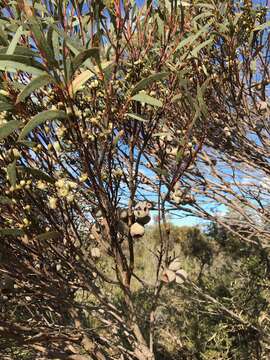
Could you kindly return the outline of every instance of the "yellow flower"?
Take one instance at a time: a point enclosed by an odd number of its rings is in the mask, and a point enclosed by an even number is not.
[[[58,142],[54,142],[54,144],[53,144],[56,151],[59,152],[61,149],[60,143]]]
[[[20,158],[21,154],[17,149],[13,149],[13,154],[15,158]]]
[[[37,183],[37,188],[41,190],[45,190],[47,187],[47,186],[44,182],[39,180]]]
[[[72,194],[68,194],[66,198],[66,199],[68,202],[72,202],[74,199],[74,195]]]
[[[57,187],[61,188],[65,186],[66,184],[64,179],[60,179],[58,180],[57,180],[55,184],[56,184]]]
[[[63,188],[58,189],[58,193],[60,197],[66,197],[69,193],[69,189],[67,187],[63,187]]]
[[[56,209],[57,203],[57,199],[53,197],[49,197],[49,207],[52,209]]]
[[[28,226],[29,224],[29,220],[26,218],[24,218],[23,221],[24,225]]]
[[[68,182],[68,186],[73,189],[77,188],[77,184],[75,182],[69,181]]]
[[[81,175],[79,179],[82,183],[83,182],[87,180],[88,179],[88,175],[84,173],[84,174]]]

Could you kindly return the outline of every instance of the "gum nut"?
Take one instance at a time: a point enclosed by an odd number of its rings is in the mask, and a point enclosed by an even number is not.
[[[177,155],[177,151],[178,151],[177,147],[173,147],[175,148],[171,148],[171,150],[169,154],[173,156],[176,156]]]
[[[95,237],[91,232],[89,238],[91,239],[89,240],[94,240],[95,238]]]
[[[171,200],[175,202],[176,204],[180,204],[181,200],[181,197],[180,196],[176,196],[173,194],[171,198]]]
[[[98,217],[97,219],[97,223],[101,226],[103,225],[103,217]]]
[[[267,102],[263,101],[261,101],[258,105],[259,110],[266,110],[268,105]]]
[[[179,270],[181,268],[181,264],[180,260],[176,258],[177,259],[175,259],[170,263],[169,268],[170,270],[175,271]]]
[[[172,282],[176,279],[176,275],[175,272],[169,269],[165,269],[163,272],[161,280],[166,283],[168,283]]]
[[[128,211],[125,209],[120,209],[120,219],[124,221],[128,219]]]
[[[92,248],[91,251],[91,256],[94,258],[100,258],[101,255],[100,250],[98,247],[94,247],[96,248]]]
[[[141,201],[137,203],[134,210],[134,214],[136,218],[142,218],[149,214],[149,210],[148,203],[147,201]]]
[[[146,217],[138,218],[137,220],[141,225],[145,225],[151,221],[151,217],[148,215],[144,216]]]
[[[177,270],[175,274],[176,274],[176,280],[175,278],[176,283],[180,284],[184,283],[188,276],[187,272],[185,270],[181,269],[180,269],[178,270]]]
[[[139,237],[143,236],[145,231],[143,226],[140,224],[136,222],[130,227],[130,233],[132,237]]]
[[[56,270],[59,271],[61,270],[61,264],[57,264],[56,266]]]
[[[97,217],[102,217],[102,212],[103,211],[99,210],[96,212],[96,217],[99,218]]]
[[[174,190],[173,191],[173,195],[177,197],[181,197],[182,195],[182,191],[178,189]]]

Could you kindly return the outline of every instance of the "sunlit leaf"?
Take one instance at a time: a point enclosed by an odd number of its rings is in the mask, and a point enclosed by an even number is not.
[[[0,228],[0,235],[5,236],[13,236],[15,237],[20,236],[24,234],[23,230],[19,229],[5,228]]]
[[[15,160],[7,166],[7,174],[9,181],[11,185],[11,186],[15,186],[16,184],[16,177],[17,179],[16,172],[16,160]]]
[[[268,21],[255,27],[253,30],[254,31],[264,30],[266,28],[270,27],[270,21]]]
[[[42,87],[43,86],[48,84],[54,82],[54,81],[49,74],[44,74],[33,79],[21,92],[18,96],[16,102],[17,103],[24,101],[26,97],[27,97],[34,91]]]
[[[24,71],[35,75],[40,75],[45,73],[45,70],[41,64],[29,57],[24,56],[20,55],[14,55],[0,54],[0,70],[12,72],[20,71]]]
[[[162,107],[163,105],[163,103],[159,100],[143,92],[140,92],[131,98],[132,100],[137,101],[141,103],[145,103],[153,106]]]
[[[127,113],[127,117],[128,115],[129,117],[137,120],[140,121],[144,122],[148,120],[146,119],[141,116],[137,114],[129,113]]]
[[[204,48],[212,43],[213,43],[214,39],[215,38],[212,38],[208,39],[201,43],[196,47],[192,50],[191,55],[195,57],[197,57],[200,50]]]
[[[137,83],[131,92],[131,95],[133,95],[144,89],[148,86],[157,81],[161,80],[169,75],[169,73],[167,72],[160,72],[162,73],[153,74]]]
[[[78,75],[72,82],[69,87],[69,92],[70,96],[71,96],[75,95],[77,91],[81,89],[86,82],[92,77],[95,75],[89,70],[85,70],[85,71]]]
[[[47,110],[38,114],[31,119],[25,126],[22,130],[18,140],[22,139],[27,135],[35,128],[45,122],[48,121],[56,119],[63,119],[67,118],[67,114],[63,111],[51,110]]]
[[[13,131],[19,128],[20,122],[21,121],[16,120],[12,120],[8,122],[7,123],[0,127],[0,140],[4,139],[5,138],[10,135]]]
[[[94,58],[97,62],[100,62],[99,53],[99,48],[90,48],[92,49],[88,49],[81,52],[74,58],[71,64],[72,69],[73,73],[88,59],[90,58]]]
[[[29,21],[30,27],[33,34],[35,38],[35,40],[44,56],[45,54],[47,63],[52,67],[56,65],[57,64],[54,58],[53,50],[52,49],[48,44],[46,39],[41,29],[39,22],[38,22],[36,17],[32,17],[27,21]]]
[[[18,171],[32,175],[34,178],[38,179],[43,180],[50,183],[54,183],[54,179],[44,172],[40,170],[40,169],[23,166],[18,166],[17,169]]]
[[[23,32],[23,28],[21,25],[17,30],[7,50],[6,54],[10,55],[13,54],[16,48],[18,42]]]
[[[41,241],[47,240],[50,239],[56,239],[60,237],[61,236],[60,232],[56,231],[50,231],[37,235],[37,237],[36,238]]]
[[[209,30],[210,24],[214,21],[212,20],[204,26],[194,34],[190,35],[186,38],[181,41],[178,45],[176,49],[176,51],[181,49],[182,48],[186,45],[190,45],[189,46],[197,39],[202,35],[209,32]]]

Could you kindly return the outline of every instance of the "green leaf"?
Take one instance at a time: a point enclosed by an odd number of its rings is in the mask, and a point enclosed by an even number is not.
[[[23,230],[19,229],[4,228],[0,228],[0,234],[4,236],[14,236],[14,237],[23,235],[24,234]]]
[[[44,172],[38,169],[34,168],[32,168],[24,166],[20,166],[16,168],[21,172],[26,173],[31,175],[35,178],[37,179],[44,180],[45,181],[53,184],[54,183],[54,179]]]
[[[8,122],[1,127],[0,128],[0,140],[4,139],[5,138],[10,135],[13,131],[19,128],[20,121],[16,120],[12,120]]]
[[[11,110],[13,109],[13,105],[7,102],[0,102],[0,111],[6,111]]]
[[[255,32],[253,31],[263,30],[268,27],[270,27],[270,21],[268,21],[264,23],[255,27],[252,31]]]
[[[128,116],[134,119],[144,122],[148,121],[148,120],[137,114],[127,113]]]
[[[27,56],[32,58],[38,55],[36,52],[29,48],[18,45],[17,45],[14,51],[13,55]],[[8,46],[5,46],[0,48],[0,54],[5,54],[7,55]]]
[[[95,75],[89,70],[86,70],[81,73],[73,80],[69,86],[68,90],[71,97],[75,95],[77,91],[81,89],[86,82],[92,77]]]
[[[6,54],[10,55],[13,54],[16,48],[18,42],[23,32],[23,28],[21,25],[17,30],[7,50]]]
[[[140,92],[131,98],[132,100],[137,101],[142,103],[146,103],[153,106],[162,107],[163,105],[161,101],[151,96],[150,96],[143,92]]]
[[[182,94],[178,94],[174,96],[171,100],[172,103],[176,102],[182,99],[183,99],[183,94],[181,93]]]
[[[131,95],[133,95],[137,93],[141,90],[146,89],[144,88],[152,84],[153,82],[158,81],[168,76],[170,74],[167,72],[159,72],[161,73],[154,74],[144,79],[143,79],[137,83],[131,92]]]
[[[167,170],[156,167],[155,167],[150,170],[152,170],[156,173],[161,176],[168,176],[168,174]]]
[[[4,205],[12,205],[13,203],[11,199],[6,196],[0,196],[0,203]]]
[[[43,33],[39,22],[38,22],[36,17],[32,17],[27,21],[29,21],[31,30],[39,47],[46,56],[47,63],[49,64],[51,68],[52,68],[57,65],[57,63],[54,58],[53,49],[49,46],[45,37]]]
[[[197,57],[198,54],[201,49],[202,49],[213,42],[214,38],[213,37],[211,38],[207,40],[206,40],[193,49],[191,53],[192,56]]]
[[[179,50],[186,45],[190,45],[203,34],[208,32],[209,30],[210,25],[213,23],[213,20],[212,20],[207,23],[207,24],[194,34],[189,36],[181,41],[178,46],[177,45],[176,51]]]
[[[31,141],[24,140],[20,141],[17,141],[17,143],[22,145],[25,146],[32,148],[36,146],[37,144],[37,142]]]
[[[61,233],[57,231],[50,231],[48,232],[47,232],[37,235],[37,239],[41,241],[51,239],[56,239],[60,237],[61,235]]]
[[[33,59],[29,57],[20,55],[14,55],[0,54],[0,70],[12,72],[21,71],[27,72],[35,75],[40,75],[45,73],[45,70],[42,65]]]
[[[82,48],[80,45],[80,41],[75,42],[77,41],[73,39],[72,39],[68,36],[66,34],[63,30],[59,28],[55,25],[52,25],[52,27],[59,36],[66,41],[66,43],[69,48],[74,54],[74,55],[78,55],[83,49]]]
[[[48,84],[54,82],[50,75],[44,74],[45,75],[41,75],[33,79],[21,92],[18,96],[16,102],[16,104],[25,100],[25,98],[29,96],[32,92],[42,87],[43,86]]]
[[[63,111],[51,110],[46,110],[34,116],[25,126],[22,130],[22,131],[19,137],[19,140],[21,140],[27,135],[35,128],[45,122],[50,120],[59,119],[65,119],[67,118],[67,114]]]
[[[7,174],[9,181],[10,182],[11,186],[15,186],[16,184],[16,160],[15,160],[7,166]]]
[[[100,63],[99,50],[99,48],[90,48],[92,49],[88,49],[81,52],[74,58],[71,65],[73,73],[75,73],[78,68],[88,59],[92,57],[93,58],[98,62],[96,63]]]

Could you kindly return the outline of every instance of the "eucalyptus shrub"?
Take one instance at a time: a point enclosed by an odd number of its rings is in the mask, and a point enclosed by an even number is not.
[[[0,332],[2,353],[8,353],[15,347],[36,358],[103,359],[155,359],[158,355],[156,313],[161,295],[171,287],[186,286],[194,296],[201,296],[232,321],[254,331],[263,339],[267,338],[266,322],[243,317],[196,285],[171,251],[169,213],[181,216],[193,215],[219,223],[246,243],[268,255],[269,243],[269,211],[267,205],[269,197],[269,106],[267,99],[269,80],[269,58],[268,9],[256,1],[233,2],[229,1],[148,1],[139,6],[133,1],[94,1],[76,0],[20,1],[10,2],[2,0],[1,5],[0,34],[0,117],[0,166],[1,302]],[[154,257],[154,280],[150,285],[137,275],[135,245],[142,237],[152,214],[157,214],[160,236],[159,246],[147,255]],[[148,290],[146,300],[150,305],[144,325],[136,312],[134,290],[135,281]],[[240,214],[233,221],[216,216],[212,208],[222,205]],[[112,290],[120,294],[124,305],[114,304]]]

